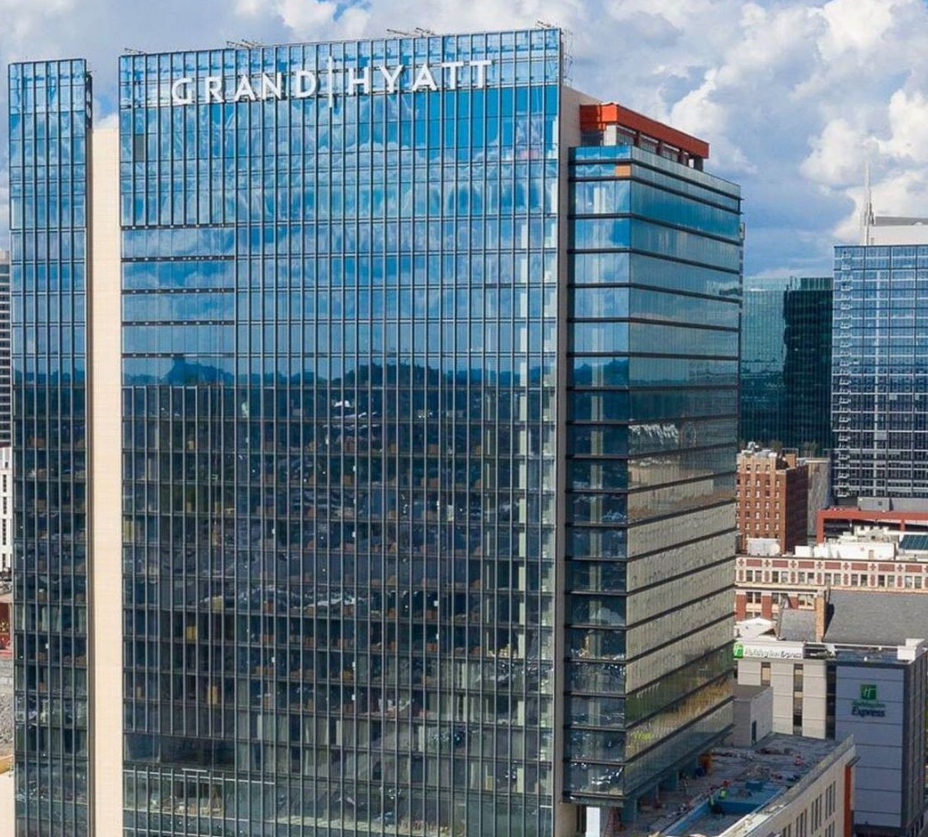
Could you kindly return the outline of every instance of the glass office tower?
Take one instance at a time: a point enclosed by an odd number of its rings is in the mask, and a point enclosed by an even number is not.
[[[12,377],[11,336],[10,256],[9,251],[0,250],[0,448],[9,448],[12,443]]]
[[[804,277],[789,279],[754,280],[745,284],[741,344],[741,440],[765,446],[778,443],[784,447],[797,449],[804,456],[818,456],[832,448],[831,423],[832,333],[833,282],[831,277]]]
[[[86,354],[88,138],[91,118],[91,88],[84,60],[16,64],[10,67],[10,196],[11,204],[14,412],[14,642],[16,835],[49,834],[88,835],[88,588],[86,451],[87,447]]]
[[[789,280],[777,279],[746,280],[743,296],[740,367],[740,439],[746,443],[753,441],[763,445],[784,440],[786,420],[786,393],[784,377],[785,356],[783,298]]]
[[[64,808],[92,835],[569,835],[634,819],[638,797],[696,757],[728,727],[740,246],[738,189],[688,165],[686,136],[665,130],[678,149],[634,135],[619,145],[580,129],[584,99],[562,84],[560,32],[534,31],[123,56],[120,62],[119,125],[69,147],[68,166],[92,164],[90,241],[50,247],[63,222],[46,207],[64,196],[31,185],[50,160],[46,76],[57,64],[15,65],[11,75],[14,160],[26,173],[13,243],[19,341],[18,400],[50,384],[30,359],[51,326],[85,311],[73,264],[93,280],[88,419],[93,427],[89,476],[73,451],[18,485],[26,586],[18,631],[18,835],[56,834],[55,819]],[[92,625],[89,675],[64,712],[44,711],[49,639],[86,665],[86,617],[78,622],[71,588],[51,583],[34,554],[51,543],[83,572],[88,558],[68,541],[48,541],[28,504],[39,485],[52,520],[72,511],[78,476],[90,484]],[[83,426],[84,401],[62,404],[78,377],[55,377],[55,428]],[[76,337],[55,341],[56,363],[78,364],[86,345]],[[70,258],[68,276],[31,267],[38,253]],[[68,196],[72,224],[85,223],[83,167],[80,198]],[[38,435],[21,432],[18,456],[28,456]],[[64,788],[49,779],[53,768],[76,778]],[[110,357],[105,339],[111,327],[122,343]]]
[[[120,95],[126,590],[126,827],[138,835],[219,821],[275,822],[351,830],[355,823],[469,833],[539,834],[550,828],[553,789],[557,214],[560,43],[556,31],[512,35],[350,43],[123,58]],[[331,107],[312,98],[166,107],[162,92],[171,79],[230,75],[261,78],[331,63],[371,80],[372,93],[340,96]],[[461,61],[459,87],[380,95],[381,66],[440,66]],[[492,57],[487,85],[469,63]]]
[[[928,244],[835,247],[833,422],[835,437],[835,493],[840,498],[868,497],[928,500],[928,357],[923,336],[928,320]]]
[[[655,780],[720,738],[730,724],[730,658],[735,467],[731,448],[737,437],[741,235],[739,193],[731,184],[627,145],[600,145],[571,150],[571,250],[568,283],[569,332],[567,368],[566,513],[566,788],[570,797],[594,807],[611,795],[630,800],[654,788]],[[623,813],[626,823],[633,815],[633,802]]]
[[[831,428],[832,335],[834,294],[832,277],[804,277],[792,281],[785,293],[783,306],[785,323],[784,342],[786,349],[784,376],[788,421],[787,444],[806,456],[821,456],[833,448]]]

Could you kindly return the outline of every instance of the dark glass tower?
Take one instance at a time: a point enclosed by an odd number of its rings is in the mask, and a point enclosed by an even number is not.
[[[803,277],[791,282],[783,297],[785,361],[783,374],[788,422],[786,436],[787,446],[798,449],[803,456],[819,456],[832,449],[831,416],[832,344],[832,328],[834,297],[832,277]]]
[[[783,300],[787,280],[774,279],[759,281],[746,281],[743,298],[740,369],[740,409],[741,415],[740,436],[743,441],[764,444],[784,440],[786,420],[786,394],[784,376],[785,356]]]
[[[741,345],[741,440],[762,445],[779,444],[787,448],[795,448],[804,456],[820,455],[832,448],[831,423],[832,333],[833,283],[831,277],[803,277],[786,280],[754,280],[746,286],[744,294]]]
[[[13,191],[17,337],[18,434],[18,519],[24,546],[19,633],[18,821],[21,835],[55,835],[57,811],[70,804],[96,837],[143,835],[573,835],[585,807],[589,829],[634,819],[639,796],[695,759],[728,729],[741,245],[739,189],[701,171],[704,143],[608,104],[599,116],[626,119],[625,132],[582,128],[581,96],[562,84],[560,32],[532,31],[124,56],[120,61],[119,126],[68,146],[74,194],[34,185],[64,165],[50,156],[49,100],[32,91],[53,65],[16,65],[12,72]],[[93,619],[88,653],[83,585],[55,581],[36,556],[66,551],[71,575],[88,566],[84,542],[72,536],[83,491],[84,418],[92,421],[90,521]],[[57,711],[41,697],[59,668],[48,647],[75,669],[91,660],[91,682]],[[83,284],[85,261],[93,279],[90,407],[77,395],[83,372]],[[38,433],[47,405],[70,446],[50,461],[38,446],[63,437]],[[50,244],[64,205],[71,214],[68,244]],[[29,354],[47,345],[57,378],[40,372]],[[55,764],[77,778],[63,791],[47,787]],[[87,159],[92,163],[92,224],[83,216]],[[71,528],[57,541],[41,524],[66,515]]]

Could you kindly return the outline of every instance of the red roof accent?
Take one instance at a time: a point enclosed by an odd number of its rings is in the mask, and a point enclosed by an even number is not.
[[[585,132],[601,131],[608,125],[617,125],[657,141],[670,145],[695,157],[709,158],[709,143],[645,116],[615,103],[580,105],[580,118],[581,130]]]
[[[862,510],[851,507],[831,507],[817,511],[817,540],[820,544],[826,539],[824,534],[826,521],[831,520],[843,521],[886,522],[898,524],[901,532],[905,532],[907,521],[923,524],[928,523],[928,512],[918,511],[894,510],[890,511]]]

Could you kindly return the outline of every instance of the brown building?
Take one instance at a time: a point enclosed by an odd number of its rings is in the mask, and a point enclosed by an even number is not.
[[[753,538],[777,539],[781,553],[792,552],[796,545],[807,543],[807,528],[809,481],[807,465],[797,463],[796,454],[749,448],[738,455],[737,489],[738,519],[742,551],[746,548],[747,540]]]

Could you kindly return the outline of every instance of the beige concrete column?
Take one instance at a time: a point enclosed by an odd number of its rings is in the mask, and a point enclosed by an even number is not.
[[[91,828],[93,837],[121,837],[123,830],[123,744],[122,581],[121,362],[121,296],[119,202],[118,129],[95,129],[92,136],[90,217],[91,221],[88,288],[89,450],[90,608],[89,648]]]

